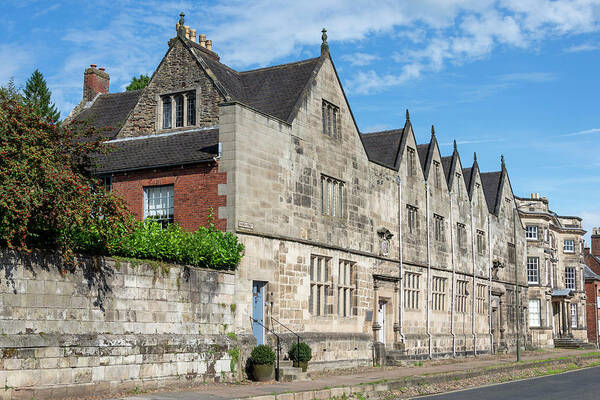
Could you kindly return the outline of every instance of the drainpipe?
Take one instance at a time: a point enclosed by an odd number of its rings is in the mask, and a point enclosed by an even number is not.
[[[452,351],[453,357],[456,357],[456,337],[454,329],[455,325],[455,252],[453,231],[454,227],[453,220],[453,193],[452,191],[449,193],[450,197],[450,231],[451,253],[452,276],[451,299],[451,331],[450,331],[452,338]]]
[[[488,213],[487,223],[488,227],[488,235],[489,269],[488,267],[489,273],[488,298],[488,308],[489,324],[490,346],[490,354],[494,354],[494,339],[492,331],[492,323],[493,325],[492,316],[492,301],[491,297],[492,293],[491,289],[492,285],[492,246],[493,242],[491,234],[491,226],[490,217]]]
[[[403,281],[403,250],[402,243],[403,245],[402,224],[402,180],[400,176],[397,177],[398,193],[398,226],[399,248],[399,277],[400,281],[399,294],[399,335],[401,340],[404,345],[405,339],[403,332],[403,304],[404,300],[402,283]]]
[[[432,335],[430,331],[430,304],[431,278],[430,280],[431,272],[431,263],[430,240],[430,214],[429,185],[427,180],[425,184],[426,188],[426,220],[427,226],[427,288],[426,311],[426,332],[428,336],[429,348],[429,358],[432,359]]]
[[[472,324],[473,346],[474,356],[478,355],[477,354],[477,335],[475,329],[475,310],[476,288],[476,272],[475,249],[475,241],[474,228],[473,207],[472,202],[470,206],[471,230],[472,254],[473,273],[472,276],[473,281],[472,290]]]

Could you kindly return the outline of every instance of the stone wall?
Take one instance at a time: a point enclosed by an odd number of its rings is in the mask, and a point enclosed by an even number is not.
[[[0,288],[0,379],[9,389],[0,393],[1,399],[60,398],[82,394],[93,385],[95,393],[128,390],[173,384],[188,385],[204,382],[239,379],[254,338],[236,336],[232,326],[236,310],[233,304],[234,274],[194,268],[113,260],[85,260],[83,266],[73,271],[60,271],[57,260],[50,257],[26,255],[4,251],[0,260],[0,267],[4,272]]]

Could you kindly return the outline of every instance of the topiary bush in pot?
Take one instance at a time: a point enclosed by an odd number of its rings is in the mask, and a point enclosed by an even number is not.
[[[267,345],[258,345],[253,350],[250,357],[252,364],[252,373],[255,380],[260,381],[267,381],[272,379],[274,369],[273,367],[275,359],[275,354],[271,347]]]
[[[308,364],[312,357],[312,352],[310,346],[304,342],[294,343],[288,352],[288,356],[293,362],[294,367],[301,367],[303,372],[306,372]]]

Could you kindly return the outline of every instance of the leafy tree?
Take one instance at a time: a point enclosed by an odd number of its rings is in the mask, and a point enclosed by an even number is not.
[[[50,104],[51,98],[51,92],[48,88],[45,80],[42,74],[39,70],[35,69],[31,76],[27,81],[24,90],[24,99],[26,104],[33,108],[35,113],[40,116],[47,119],[50,123],[56,123],[60,117],[60,113],[56,108],[54,103]]]
[[[122,200],[105,191],[100,183],[91,173],[95,155],[104,152],[106,147],[99,141],[81,141],[78,135],[94,136],[92,130],[75,129],[71,126],[59,127],[37,113],[34,108],[10,100],[0,102],[0,247],[15,248],[19,250],[44,249],[59,250],[67,263],[75,261],[75,251],[101,251],[117,236],[127,235],[132,227],[131,218]],[[94,237],[93,246],[86,246],[82,238]]]
[[[0,87],[0,102],[3,102],[13,100],[19,102],[23,102],[23,97],[16,85],[13,78],[11,78],[6,86]]]
[[[126,87],[126,90],[129,91],[137,90],[145,88],[148,84],[150,80],[150,77],[146,75],[142,74],[138,77],[134,76],[132,79],[131,83]]]

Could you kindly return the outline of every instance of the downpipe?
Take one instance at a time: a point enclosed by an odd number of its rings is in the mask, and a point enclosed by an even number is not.
[[[426,197],[427,239],[427,290],[426,313],[426,334],[428,335],[429,349],[429,359],[433,358],[432,355],[432,335],[430,331],[430,309],[431,287],[431,263],[430,240],[430,209],[429,188],[429,184],[427,180],[425,184],[426,188]]]
[[[471,203],[470,207],[471,229],[472,258],[473,272],[472,276],[473,280],[471,301],[472,303],[472,324],[473,346],[473,350],[474,356],[477,356],[477,335],[475,329],[475,311],[476,289],[476,272],[475,249],[474,221],[473,212],[473,204]]]
[[[403,306],[404,300],[403,291],[403,250],[402,243],[403,245],[402,224],[402,180],[400,176],[397,177],[398,193],[398,226],[399,248],[399,277],[400,281],[399,296],[399,335],[402,343],[405,344],[405,337],[403,331]]]

